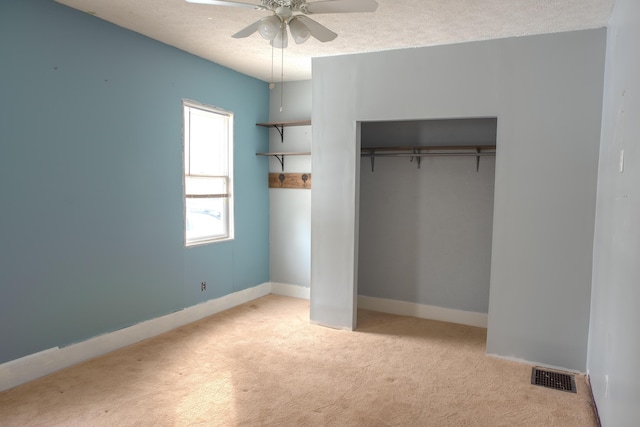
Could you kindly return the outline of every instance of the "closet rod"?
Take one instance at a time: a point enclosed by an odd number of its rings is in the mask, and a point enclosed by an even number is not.
[[[362,147],[361,151],[411,151],[415,150],[426,151],[461,151],[465,150],[474,152],[477,150],[481,151],[490,150],[495,150],[497,145],[469,145],[467,146],[391,146],[369,147]]]
[[[494,156],[497,154],[495,152],[489,153],[482,152],[476,153],[423,153],[419,152],[413,153],[365,153],[361,153],[361,157],[412,157],[445,156],[470,156],[474,157],[479,156]]]
[[[496,156],[495,146],[463,146],[437,147],[433,146],[411,147],[381,147],[361,148],[361,157],[369,157],[371,162],[371,170],[374,171],[374,163],[375,157],[410,157],[412,162],[415,156],[419,168],[421,167],[421,157],[458,156],[471,156],[476,158],[476,171],[479,171],[479,167],[480,157],[487,156]]]

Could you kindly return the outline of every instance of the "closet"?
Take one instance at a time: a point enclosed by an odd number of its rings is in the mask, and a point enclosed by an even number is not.
[[[361,149],[359,215],[358,295],[476,313],[488,313],[496,142],[497,118],[462,118],[454,119],[361,122]]]

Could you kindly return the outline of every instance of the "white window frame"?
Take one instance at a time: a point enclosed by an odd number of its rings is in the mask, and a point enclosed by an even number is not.
[[[184,99],[182,104],[183,120],[183,214],[184,221],[183,226],[184,241],[186,247],[233,240],[234,236],[234,209],[233,186],[233,150],[234,146],[233,129],[233,113],[219,108]],[[206,113],[219,115],[226,119],[226,174],[216,175],[200,174],[192,170],[191,163],[193,156],[191,148],[191,115],[194,111],[199,114]],[[223,199],[221,212],[217,212],[222,223],[222,232],[209,235],[189,236],[189,218],[193,219],[193,212],[189,208],[191,201],[198,199],[203,200]],[[194,185],[189,184],[197,181],[207,186],[207,191],[193,191]],[[223,187],[216,190],[214,185],[207,184],[207,180],[211,183],[218,183],[218,187]]]

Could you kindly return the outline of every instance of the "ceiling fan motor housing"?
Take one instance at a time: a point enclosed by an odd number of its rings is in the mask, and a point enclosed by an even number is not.
[[[282,8],[286,8],[292,11],[299,11],[307,14],[306,7],[306,1],[302,0],[261,0],[261,6],[268,9],[273,10],[277,13],[277,9]]]

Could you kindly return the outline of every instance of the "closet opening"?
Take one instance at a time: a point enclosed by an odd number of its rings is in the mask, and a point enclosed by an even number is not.
[[[495,172],[497,117],[484,118],[465,118],[360,122],[359,211],[357,291],[357,307],[483,327],[487,327],[491,257]]]

